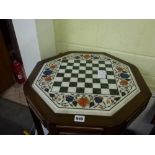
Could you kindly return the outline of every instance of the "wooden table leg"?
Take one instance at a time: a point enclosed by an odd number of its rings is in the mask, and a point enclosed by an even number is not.
[[[43,128],[42,128],[40,120],[38,118],[30,107],[29,107],[31,114],[35,124],[36,130],[37,128],[38,135],[44,135]]]

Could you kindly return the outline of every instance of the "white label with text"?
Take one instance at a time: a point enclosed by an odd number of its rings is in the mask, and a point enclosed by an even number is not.
[[[85,122],[85,116],[77,115],[75,115],[74,118],[74,122]]]

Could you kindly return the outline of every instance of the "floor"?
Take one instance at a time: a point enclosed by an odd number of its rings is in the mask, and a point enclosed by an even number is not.
[[[15,83],[15,84],[1,94],[0,95],[2,97],[7,99],[21,104],[27,106],[27,103],[24,95],[23,88],[23,84],[21,84]]]

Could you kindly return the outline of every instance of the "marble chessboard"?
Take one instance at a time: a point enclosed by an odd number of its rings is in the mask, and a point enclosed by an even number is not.
[[[73,53],[58,58],[50,61],[44,64],[38,75],[32,85],[33,88],[47,104],[55,113],[75,114],[88,115],[93,115],[110,116],[112,115],[125,105],[138,94],[140,90],[134,77],[130,69],[130,67],[125,64],[103,54],[91,54]]]

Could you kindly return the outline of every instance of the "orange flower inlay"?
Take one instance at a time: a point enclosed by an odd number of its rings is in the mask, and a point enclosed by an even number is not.
[[[83,97],[81,98],[77,101],[80,106],[85,107],[90,103],[88,98],[87,97]]]
[[[46,76],[45,79],[45,81],[51,81],[53,79],[49,76]]]
[[[53,69],[57,67],[57,65],[55,64],[51,64],[50,68],[51,67]]]
[[[122,80],[121,79],[120,84],[124,86],[128,85],[128,81],[126,80]]]

